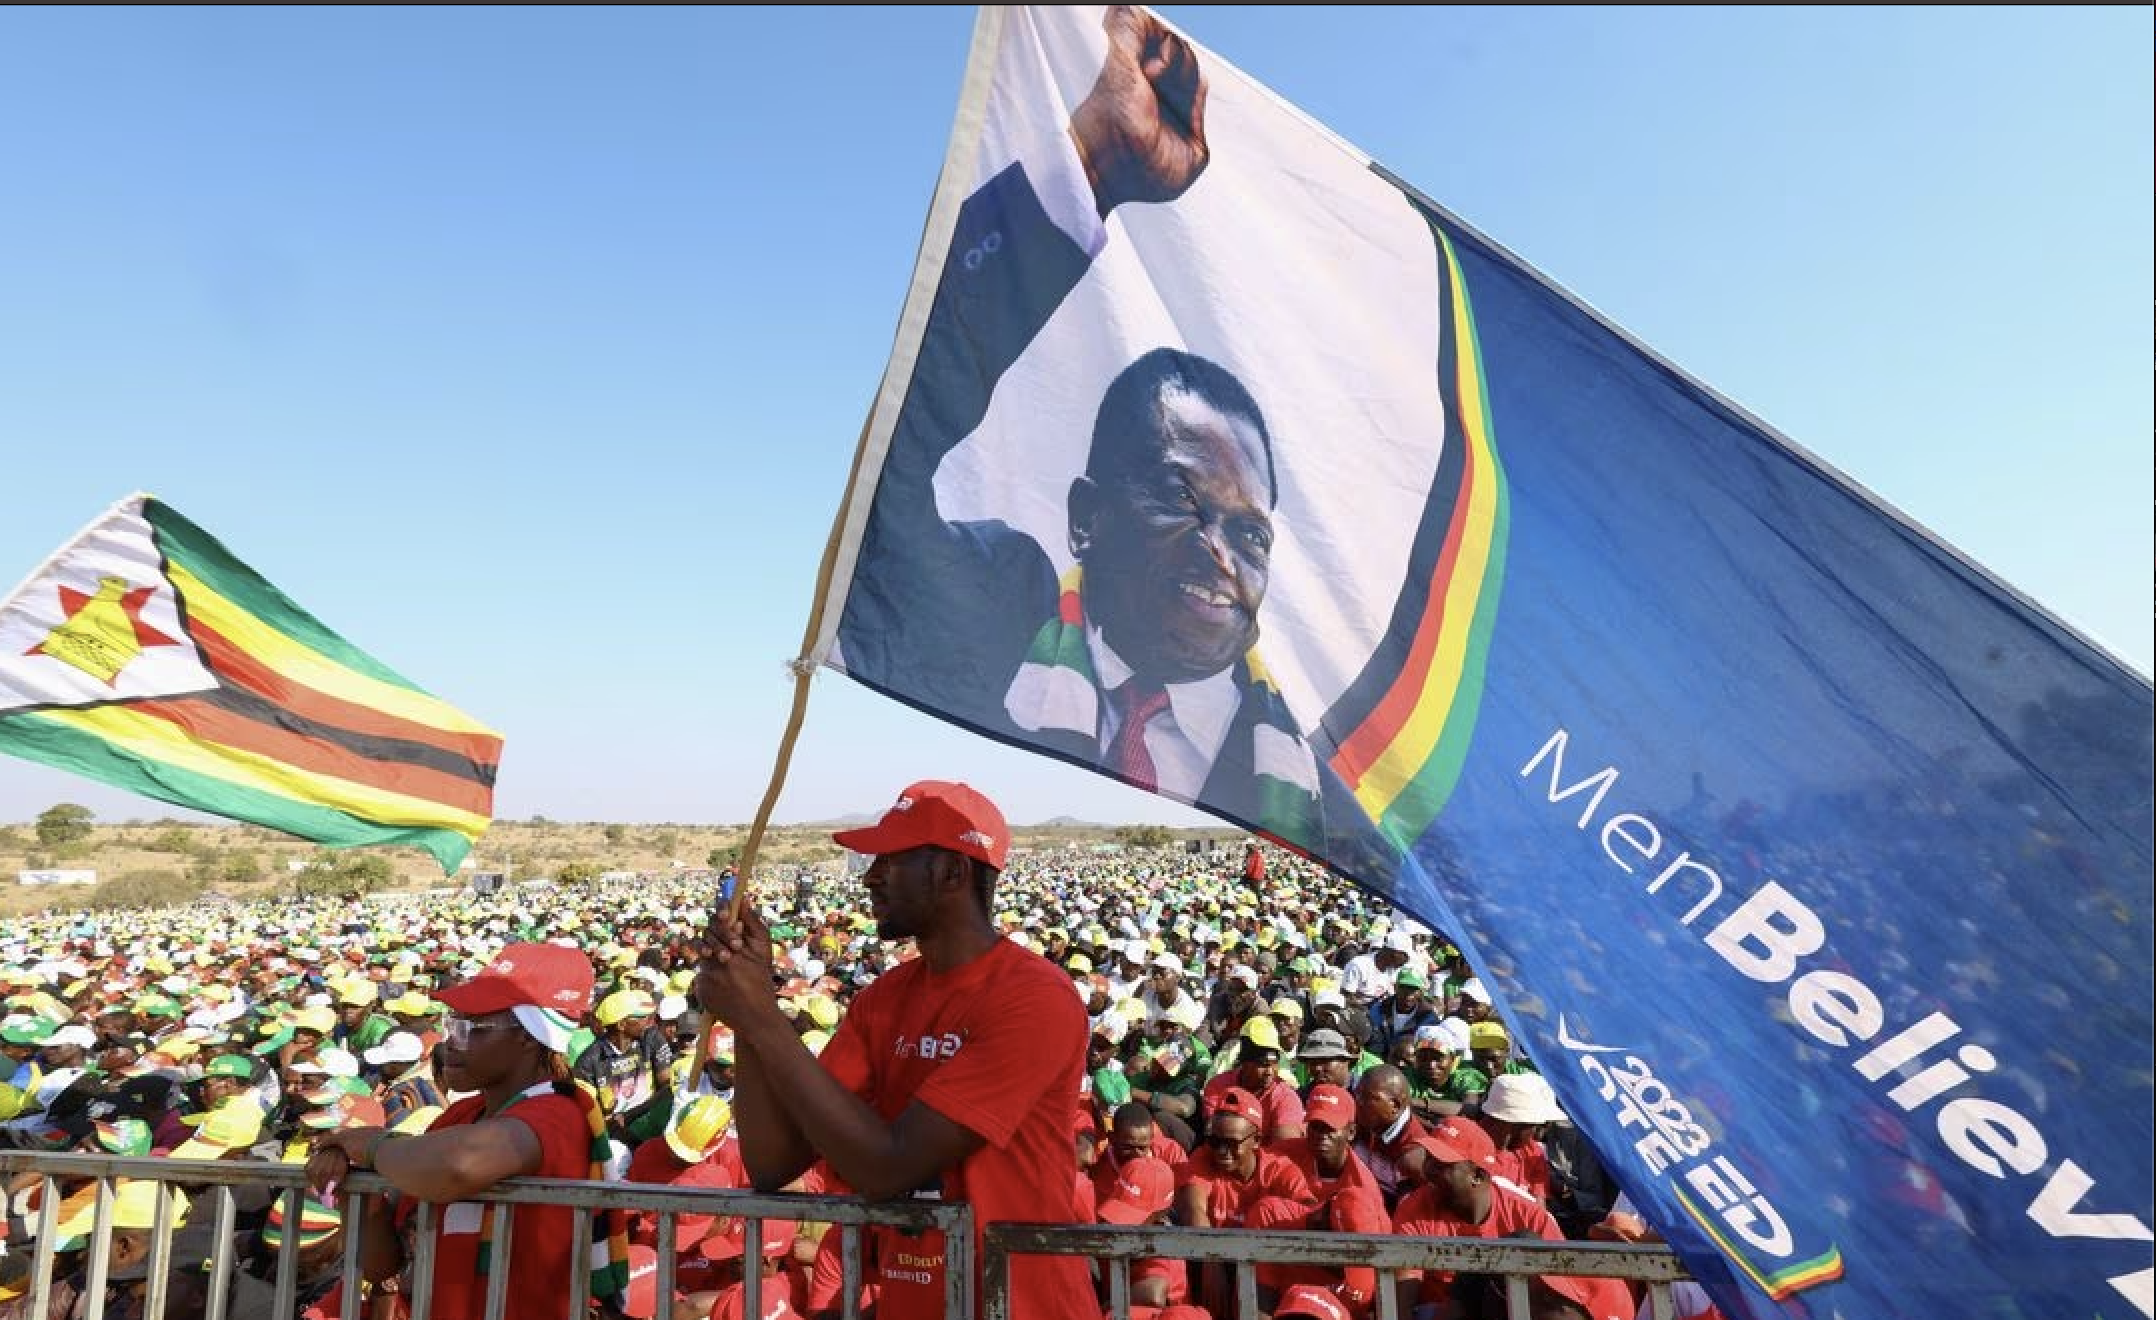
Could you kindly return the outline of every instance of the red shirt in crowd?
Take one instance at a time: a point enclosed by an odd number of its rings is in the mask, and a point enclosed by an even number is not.
[[[982,1258],[980,1236],[991,1222],[1075,1222],[1073,1120],[1088,1033],[1084,1008],[1072,993],[1068,973],[1011,941],[999,939],[991,949],[951,972],[936,974],[924,958],[911,959],[862,990],[819,1059],[829,1072],[890,1122],[915,1099],[983,1138],[986,1144],[940,1180],[942,1198],[971,1203],[976,1228],[975,1269]],[[939,1320],[944,1313],[943,1242],[934,1232],[918,1236],[878,1234],[880,1320]],[[1049,1320],[1093,1320],[1095,1309],[1086,1261],[1073,1257],[1017,1256],[1011,1266],[1012,1314]]]
[[[1545,1203],[1549,1196],[1551,1173],[1546,1153],[1541,1141],[1529,1139],[1513,1149],[1497,1148],[1495,1152],[1497,1164],[1492,1173],[1513,1183]]]
[[[706,1189],[730,1189],[746,1187],[748,1183],[735,1137],[729,1135],[709,1157],[695,1164],[683,1164],[662,1136],[650,1138],[638,1145],[625,1172],[623,1181]],[[713,1214],[682,1214],[676,1216],[676,1242],[684,1247],[699,1243],[712,1226]],[[630,1220],[630,1241],[655,1247],[659,1215],[652,1211],[635,1211]]]
[[[1565,1241],[1562,1231],[1540,1201],[1512,1183],[1495,1177],[1490,1181],[1491,1209],[1479,1225],[1455,1217],[1438,1201],[1435,1188],[1423,1185],[1401,1201],[1394,1215],[1394,1233],[1401,1235],[1499,1239],[1520,1236],[1536,1236],[1549,1241]],[[1631,1309],[1629,1292],[1619,1279],[1588,1280],[1595,1300],[1589,1311],[1596,1320]],[[1417,1304],[1443,1303],[1449,1299],[1452,1271],[1424,1270]]]
[[[1330,1200],[1336,1191],[1349,1188],[1365,1189],[1376,1196],[1380,1191],[1374,1176],[1352,1147],[1340,1173],[1333,1177],[1327,1177],[1318,1170],[1310,1137],[1289,1139],[1275,1148],[1278,1153],[1292,1161],[1303,1174],[1319,1203]]]
[[[1197,1182],[1207,1186],[1208,1215],[1212,1228],[1242,1227],[1250,1216],[1260,1212],[1277,1222],[1298,1210],[1305,1214],[1317,1204],[1316,1197],[1300,1170],[1285,1156],[1260,1148],[1255,1169],[1249,1180],[1239,1180],[1218,1168],[1210,1150],[1202,1150],[1177,1170],[1177,1190]]]
[[[1188,1265],[1184,1260],[1173,1258],[1144,1258],[1134,1262],[1131,1268],[1130,1281],[1134,1290],[1138,1284],[1153,1278],[1163,1279],[1166,1288],[1165,1307],[1171,1307],[1189,1304]],[[1133,1307],[1133,1316],[1135,1320],[1137,1308]]]
[[[533,1320],[567,1320],[572,1265],[591,1243],[579,1243],[569,1206],[519,1205],[514,1215],[506,1314]],[[484,1207],[478,1202],[460,1202],[439,1207],[432,1315],[439,1320],[482,1320],[488,1283],[476,1268]],[[533,1087],[493,1117],[521,1122],[535,1134],[542,1152],[541,1165],[530,1176],[555,1179],[585,1179],[591,1174],[592,1136],[581,1104],[543,1084]],[[449,1106],[429,1127],[430,1132],[476,1123],[485,1118],[485,1097],[474,1095]]]
[[[1260,1136],[1261,1143],[1270,1144],[1275,1134],[1283,1127],[1302,1127],[1305,1121],[1305,1107],[1292,1085],[1275,1075],[1265,1090],[1256,1095],[1264,1116]],[[1228,1090],[1239,1086],[1234,1071],[1215,1076],[1205,1085],[1201,1098],[1201,1115],[1208,1120],[1217,1109],[1222,1095]]]
[[[843,1264],[843,1228],[834,1224],[827,1229],[819,1243],[806,1288],[806,1310],[811,1314],[827,1311],[837,1311],[841,1305],[844,1285]],[[874,1310],[876,1296],[874,1281],[863,1272],[857,1310],[864,1315]],[[865,1230],[864,1243],[872,1239],[873,1230]],[[863,1260],[873,1258],[864,1249]]]
[[[1399,1134],[1391,1141],[1381,1141],[1376,1134],[1362,1133],[1353,1143],[1352,1152],[1371,1173],[1388,1205],[1396,1203],[1410,1188],[1403,1186],[1399,1162],[1429,1131],[1419,1120],[1410,1115]]]
[[[1375,1179],[1352,1148],[1339,1174],[1329,1177],[1319,1173],[1309,1137],[1282,1142],[1278,1153],[1292,1161],[1310,1184],[1318,1204],[1326,1210],[1322,1227],[1340,1233],[1386,1234],[1394,1231]],[[1283,1290],[1296,1284],[1309,1284],[1331,1290],[1355,1316],[1366,1315],[1375,1296],[1376,1272],[1368,1267],[1339,1267],[1260,1265],[1258,1280],[1262,1287]],[[1266,1227],[1308,1227],[1308,1216],[1303,1223],[1253,1226]]]
[[[1121,1163],[1115,1156],[1113,1145],[1103,1145],[1100,1155],[1089,1173],[1097,1205],[1100,1199],[1111,1195],[1113,1187],[1120,1175]],[[1159,1160],[1178,1172],[1190,1157],[1181,1145],[1163,1134],[1157,1133],[1150,1147],[1150,1157]]]

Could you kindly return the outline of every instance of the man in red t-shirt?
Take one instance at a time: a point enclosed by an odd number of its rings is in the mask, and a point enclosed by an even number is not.
[[[1421,1165],[1426,1156],[1419,1142],[1427,1131],[1411,1110],[1409,1082],[1404,1072],[1391,1064],[1371,1068],[1358,1084],[1358,1134],[1352,1146],[1355,1154],[1371,1172],[1387,1208],[1395,1207],[1419,1182]]]
[[[1547,1124],[1565,1121],[1549,1083],[1535,1072],[1493,1075],[1478,1118],[1491,1139],[1498,1155],[1497,1173],[1548,1204],[1551,1180],[1549,1160],[1541,1139]]]
[[[1313,1088],[1306,1106],[1307,1136],[1281,1145],[1280,1153],[1294,1162],[1310,1184],[1318,1205],[1300,1221],[1253,1225],[1259,1227],[1289,1227],[1362,1234],[1389,1234],[1393,1228],[1374,1177],[1351,1148],[1357,1129],[1354,1097],[1338,1086],[1321,1084]],[[1376,1272],[1368,1267],[1268,1266],[1260,1266],[1258,1281],[1262,1287],[1280,1289],[1306,1284],[1332,1292],[1354,1317],[1366,1316],[1375,1299]]]
[[[735,1029],[737,1074],[735,1109],[744,1163],[756,1189],[775,1192],[821,1156],[859,1195],[881,1200],[921,1193],[972,1204],[977,1262],[986,1225],[1000,1221],[1072,1222],[1077,1165],[1072,1133],[1087,1040],[1086,1017],[1064,971],[1000,934],[991,917],[994,886],[1010,845],[1005,819],[988,799],[964,784],[925,780],[908,788],[874,826],[835,834],[835,842],[874,858],[863,878],[880,938],[915,940],[920,954],[864,988],[819,1056],[810,1053],[775,1002],[769,934],[751,902],[713,917],[695,989],[702,1007]],[[944,1315],[944,1250],[940,1234],[878,1233],[876,1270],[880,1320],[923,1320]],[[1012,1314],[1045,1320],[1094,1320],[1087,1263],[1072,1257],[1019,1256],[1011,1268]]]
[[[1179,1144],[1159,1134],[1151,1110],[1141,1102],[1131,1101],[1119,1106],[1112,1118],[1107,1140],[1090,1172],[1096,1195],[1096,1203],[1107,1198],[1123,1166],[1136,1159],[1155,1158],[1177,1171],[1190,1157]]]
[[[1405,1236],[1490,1238],[1537,1237],[1551,1241],[1565,1240],[1559,1226],[1540,1201],[1515,1185],[1493,1174],[1499,1160],[1486,1132],[1471,1119],[1452,1115],[1434,1127],[1419,1142],[1429,1158],[1427,1183],[1402,1200],[1394,1216],[1394,1233]],[[1616,1279],[1575,1280],[1593,1300],[1589,1311],[1599,1320],[1609,1314],[1629,1311],[1629,1291]],[[1449,1303],[1453,1279],[1452,1271],[1402,1271],[1403,1290],[1420,1276],[1416,1305]]]
[[[1177,1220],[1192,1227],[1243,1227],[1254,1213],[1269,1216],[1273,1222],[1310,1212],[1318,1201],[1304,1176],[1288,1158],[1259,1146],[1264,1114],[1256,1098],[1238,1087],[1223,1091],[1208,1126],[1203,1149],[1178,1172]]]
[[[704,1189],[735,1189],[746,1183],[737,1144],[730,1134],[731,1108],[725,1099],[711,1094],[695,1098],[671,1119],[664,1133],[641,1142],[632,1155],[622,1181]],[[716,1290],[719,1285],[706,1277],[706,1264],[714,1257],[684,1252],[678,1256],[676,1286],[682,1294]],[[659,1213],[641,1210],[630,1213],[629,1235],[631,1244],[657,1247]],[[713,1230],[713,1214],[681,1214],[676,1217],[676,1242],[695,1244]]]
[[[1100,1200],[1096,1216],[1101,1222],[1127,1226],[1167,1224],[1175,1196],[1176,1172],[1163,1161],[1150,1157],[1141,1157],[1125,1162],[1120,1173]],[[1130,1300],[1133,1307],[1176,1307],[1190,1302],[1187,1264],[1182,1259],[1172,1258],[1143,1258],[1131,1264]]]
[[[1219,1109],[1219,1098],[1230,1088],[1240,1088],[1255,1097],[1262,1113],[1261,1143],[1277,1150],[1284,1143],[1304,1136],[1304,1105],[1291,1082],[1278,1072],[1282,1046],[1272,1019],[1257,1015],[1245,1022],[1240,1032],[1236,1067],[1209,1080],[1202,1093],[1201,1110],[1206,1119]]]
[[[1206,1129],[1203,1147],[1179,1172],[1175,1220],[1190,1227],[1242,1228],[1300,1222],[1318,1202],[1306,1179],[1289,1158],[1260,1146],[1265,1113],[1254,1095],[1233,1086],[1220,1094]],[[1218,1265],[1208,1265],[1201,1275],[1205,1305],[1229,1295],[1226,1271]]]

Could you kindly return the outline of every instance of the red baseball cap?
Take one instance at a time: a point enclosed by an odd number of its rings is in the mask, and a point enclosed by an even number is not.
[[[1238,1087],[1228,1087],[1221,1092],[1214,1115],[1234,1115],[1245,1119],[1261,1130],[1265,1127],[1263,1108],[1257,1098],[1248,1090]]]
[[[1357,1111],[1356,1101],[1345,1089],[1330,1084],[1321,1084],[1312,1088],[1306,1104],[1306,1121],[1321,1124],[1337,1131],[1355,1122]]]
[[[746,1219],[734,1216],[725,1216],[719,1221],[721,1225],[700,1241],[697,1251],[707,1260],[718,1261],[739,1258],[744,1252],[746,1236]],[[783,1256],[791,1251],[797,1228],[793,1220],[764,1219],[762,1223],[762,1255],[767,1256]]]
[[[320,1129],[366,1127],[381,1127],[387,1125],[386,1111],[382,1101],[371,1095],[358,1095],[346,1094],[302,1117],[302,1123],[309,1128]]]
[[[1273,1314],[1276,1318],[1293,1316],[1316,1317],[1320,1320],[1352,1320],[1352,1313],[1342,1301],[1327,1289],[1313,1285],[1303,1284],[1290,1287],[1283,1294]]]
[[[928,780],[908,786],[874,826],[834,833],[833,841],[860,854],[879,856],[925,846],[935,846],[969,856],[1001,871],[1005,865],[1010,839],[1009,830],[1001,811],[984,796],[964,783]]]
[[[1102,1221],[1124,1225],[1140,1224],[1169,1207],[1174,1197],[1175,1174],[1163,1160],[1151,1157],[1141,1157],[1124,1164],[1106,1199],[1100,1203],[1097,1214]]]
[[[1443,1163],[1472,1163],[1495,1169],[1497,1162],[1494,1145],[1482,1128],[1470,1119],[1455,1115],[1446,1118],[1434,1126],[1418,1142],[1432,1157]]]
[[[465,1017],[498,1012],[521,1005],[537,1006],[574,1019],[590,1009],[594,980],[592,964],[581,950],[550,943],[519,943],[505,946],[494,960],[467,982],[438,991],[433,997]]]

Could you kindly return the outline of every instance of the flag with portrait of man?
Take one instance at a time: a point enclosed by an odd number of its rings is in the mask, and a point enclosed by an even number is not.
[[[1644,1212],[1731,1314],[2151,1313],[2151,703],[2149,683],[1758,421],[1682,373],[1208,50],[1141,8],[987,8],[913,282],[836,532],[808,657],[928,713],[1215,813],[1318,859],[1448,935],[1495,988],[1513,1033]],[[2048,1005],[2040,1037],[2021,1014]]]

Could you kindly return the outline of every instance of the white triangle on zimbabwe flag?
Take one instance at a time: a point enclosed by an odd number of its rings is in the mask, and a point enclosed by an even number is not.
[[[142,515],[144,496],[136,495],[113,507],[54,554],[0,605],[0,712],[41,707],[80,707],[198,692],[220,686],[185,629],[179,596],[166,574],[152,528]]]

